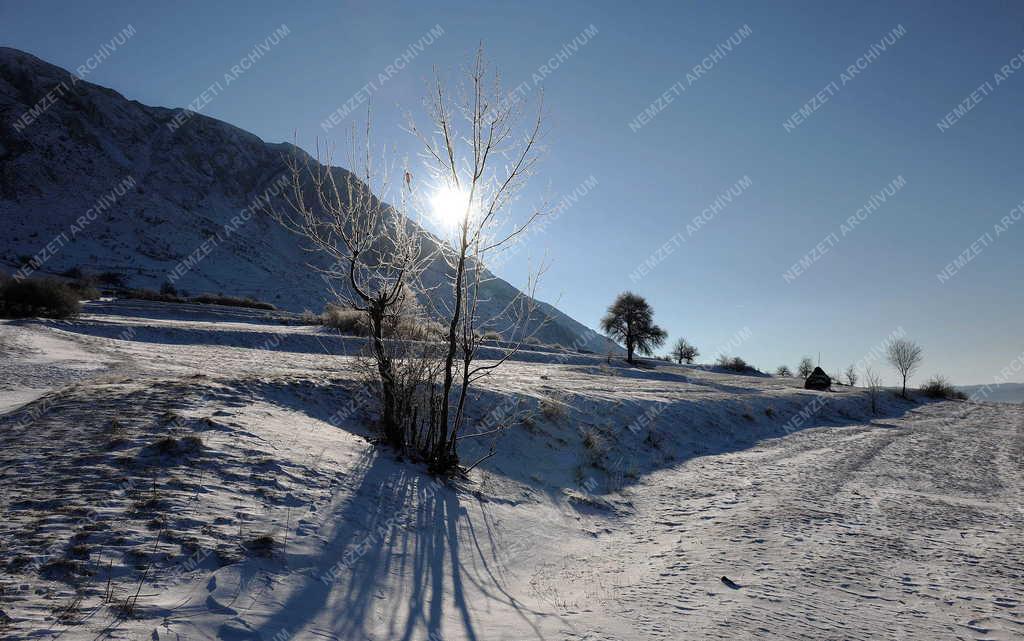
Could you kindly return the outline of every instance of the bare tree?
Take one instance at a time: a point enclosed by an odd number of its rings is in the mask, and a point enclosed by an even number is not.
[[[788,366],[784,365],[778,367],[776,371],[776,377],[792,377],[792,372]]]
[[[657,347],[664,343],[667,333],[653,322],[653,310],[643,297],[627,291],[617,297],[601,321],[601,329],[612,338],[624,342],[627,350],[627,362],[633,363],[634,353],[649,354]]]
[[[845,376],[849,385],[852,387],[856,385],[858,377],[855,367],[851,364],[845,371]]]
[[[692,364],[696,357],[700,355],[697,348],[689,343],[685,338],[680,338],[675,343],[672,350],[672,357],[681,365],[684,361],[688,364]]]
[[[516,350],[509,350],[502,359],[482,364],[476,361],[482,326],[505,321],[504,334],[522,341],[528,333],[536,333],[535,300],[533,296],[543,265],[527,280],[526,294],[518,295],[493,318],[482,318],[480,305],[488,299],[486,283],[491,279],[485,263],[517,242],[532,223],[548,212],[542,208],[533,209],[516,221],[508,208],[533,174],[539,159],[543,117],[542,99],[526,127],[520,130],[523,103],[505,99],[497,74],[490,72],[481,46],[468,69],[460,97],[453,99],[440,75],[436,76],[425,104],[430,128],[420,128],[410,116],[407,129],[422,142],[422,156],[434,202],[439,194],[453,211],[441,212],[451,232],[442,253],[449,267],[447,291],[435,292],[428,299],[436,316],[445,319],[446,330],[440,388],[422,430],[417,433],[417,448],[424,453],[433,471],[448,471],[458,466],[457,442],[463,435],[465,410],[470,387],[505,362]],[[419,207],[424,207],[424,190],[412,189]]]
[[[422,143],[426,180],[414,181],[412,171],[404,170],[398,207],[387,206],[372,193],[387,194],[387,171],[376,172],[371,161],[369,117],[364,141],[353,131],[351,167],[361,167],[359,175],[330,167],[330,154],[321,155],[319,146],[316,160],[289,158],[292,185],[285,208],[270,211],[276,220],[306,241],[308,249],[330,258],[332,267],[320,270],[337,301],[367,314],[370,331],[369,342],[382,404],[382,431],[388,443],[425,461],[432,472],[446,474],[458,470],[457,440],[494,432],[486,429],[464,434],[465,412],[471,386],[503,364],[545,321],[534,319],[536,286],[543,264],[524,289],[490,319],[481,317],[481,303],[487,303],[488,259],[513,244],[546,210],[533,209],[517,222],[509,213],[509,206],[532,174],[538,159],[542,117],[541,107],[524,132],[518,131],[522,103],[505,99],[496,75],[489,75],[481,47],[467,72],[464,90],[458,99],[452,98],[438,74],[424,102],[430,125],[423,130],[409,117],[409,131]],[[425,315],[442,322],[445,332],[440,344],[426,344],[390,334],[391,321],[418,304],[426,305]],[[515,346],[499,359],[480,364],[476,356],[485,325],[513,339]],[[411,217],[413,210],[421,223],[440,194],[447,207],[443,224],[451,234],[437,245]],[[443,281],[428,288],[423,282],[424,269],[438,260],[448,267]]]
[[[423,235],[420,227],[409,225],[404,212],[407,199],[403,194],[398,208],[387,205],[373,193],[374,189],[383,196],[388,190],[387,174],[375,167],[370,140],[371,124],[368,116],[364,133],[352,128],[348,160],[351,172],[332,166],[333,156],[330,149],[318,145],[316,159],[298,151],[284,158],[292,181],[284,197],[285,205],[280,207],[268,202],[267,210],[282,226],[296,234],[305,242],[305,249],[325,257],[329,267],[310,266],[320,273],[336,303],[364,314],[369,328],[369,345],[376,371],[381,403],[381,431],[386,441],[399,449],[405,446],[404,416],[407,412],[408,396],[400,388],[408,377],[400,374],[403,344],[388,330],[415,296],[414,287],[430,256],[422,248]]]
[[[815,367],[813,361],[810,357],[803,357],[799,363],[797,371],[800,376],[801,377],[806,379],[813,371]]]
[[[890,343],[887,349],[887,357],[889,362],[902,377],[903,382],[902,395],[906,399],[906,387],[908,378],[919,368],[923,357],[923,349],[914,342],[906,339],[900,339]]]
[[[865,368],[864,377],[870,400],[872,413],[877,415],[878,404],[878,400],[882,387],[882,381],[880,375],[873,370],[870,366]]]

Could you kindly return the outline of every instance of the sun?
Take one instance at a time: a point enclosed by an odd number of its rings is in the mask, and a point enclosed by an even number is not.
[[[470,197],[466,192],[453,187],[442,187],[430,199],[431,212],[434,218],[440,223],[446,226],[454,226],[465,216]]]

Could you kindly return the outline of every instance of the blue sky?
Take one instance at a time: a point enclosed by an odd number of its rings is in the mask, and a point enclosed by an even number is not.
[[[1024,200],[1021,148],[1024,113],[1024,68],[1019,63],[996,84],[995,74],[1024,52],[1024,6],[1012,3],[653,3],[629,7],[616,3],[306,3],[100,3],[0,2],[1,42],[73,69],[129,23],[136,35],[87,77],[142,103],[184,107],[283,23],[291,33],[202,110],[268,140],[309,142],[324,133],[318,125],[437,24],[445,33],[373,93],[377,136],[407,154],[416,151],[412,139],[398,128],[405,110],[416,111],[432,66],[456,69],[482,40],[509,88],[531,79],[538,68],[589,27],[593,35],[541,81],[549,115],[546,159],[523,200],[568,193],[592,176],[598,184],[498,272],[514,284],[523,285],[528,264],[547,251],[552,260],[541,295],[592,327],[617,293],[629,288],[647,297],[672,340],[683,335],[709,356],[736,336],[750,336],[727,350],[766,370],[818,352],[830,372],[858,360],[898,327],[924,346],[926,358],[919,378],[941,372],[957,383],[986,383],[1024,352],[1024,296],[1018,282],[1024,257],[1024,219],[996,234],[994,226]],[[751,185],[692,234],[685,226],[744,176]],[[845,234],[840,226],[898,176],[904,185]],[[637,267],[681,230],[686,239],[644,276],[631,279]],[[987,232],[993,238],[945,283],[937,274]],[[790,283],[782,275],[832,233],[839,239]],[[750,32],[693,81],[686,74],[745,26]],[[673,86],[685,88],[635,132],[629,123]],[[991,87],[945,131],[936,124],[987,81]],[[901,34],[871,61],[861,57],[895,29]],[[810,101],[806,119],[790,131],[782,124]],[[861,61],[856,75],[843,79],[844,70]]]

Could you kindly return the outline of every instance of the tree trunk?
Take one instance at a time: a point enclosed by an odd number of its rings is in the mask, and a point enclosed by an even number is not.
[[[462,227],[459,258],[457,262],[454,287],[454,302],[452,316],[448,330],[444,374],[443,395],[438,422],[440,428],[432,455],[432,463],[434,467],[440,467],[444,465],[448,443],[449,399],[454,380],[453,368],[457,347],[457,332],[461,318],[463,298],[463,284],[464,280],[467,249],[468,222],[463,220]]]
[[[384,314],[383,310],[371,305],[369,312],[371,326],[373,346],[382,388],[382,429],[386,441],[395,448],[401,450],[404,446],[404,441],[400,418],[398,413],[395,383],[390,359],[387,354],[383,339],[383,330]]]

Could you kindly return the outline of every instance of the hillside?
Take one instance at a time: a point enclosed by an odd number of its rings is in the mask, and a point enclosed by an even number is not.
[[[959,389],[970,397],[980,400],[991,402],[1010,403],[1024,403],[1024,383],[997,383],[999,384],[978,385],[958,386]]]
[[[255,297],[291,311],[322,310],[327,292],[322,279],[305,266],[316,258],[301,249],[296,239],[262,213],[243,215],[265,199],[277,199],[282,189],[284,153],[306,154],[289,144],[271,144],[226,123],[196,113],[186,118],[181,110],[141,105],[109,89],[76,79],[66,71],[16,49],[0,48],[0,225],[0,267],[12,273],[33,258],[42,263],[39,273],[57,273],[72,268],[120,272],[133,287],[158,288],[174,272],[178,288],[194,293],[208,292]],[[548,321],[536,336],[542,341],[602,353],[619,348],[550,305],[540,303]],[[480,315],[486,319],[504,310],[519,290],[497,277],[491,281]],[[427,289],[444,281],[449,270],[440,260],[427,271]]]
[[[475,425],[486,425],[488,416],[526,413],[500,438],[498,454],[464,478],[444,485],[369,441],[374,407],[367,402],[356,352],[360,341],[316,326],[282,326],[254,310],[127,301],[90,302],[74,321],[0,321],[0,502],[0,638],[221,640],[634,640],[771,638],[802,639],[1020,639],[1024,514],[1020,508],[1024,408],[986,403],[903,401],[886,392],[881,416],[871,416],[865,390],[804,391],[797,380],[723,373],[706,366],[655,365],[643,370],[574,352],[524,351],[480,387],[469,411]],[[489,442],[467,441],[461,452],[467,461],[488,450]]]

